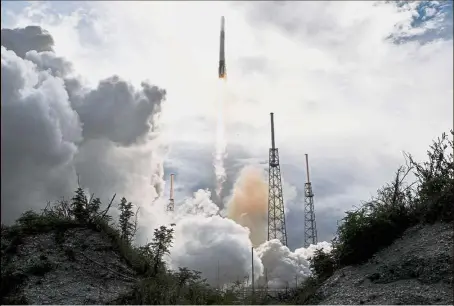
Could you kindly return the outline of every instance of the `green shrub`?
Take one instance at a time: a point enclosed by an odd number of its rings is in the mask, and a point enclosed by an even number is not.
[[[407,155],[412,166],[414,166],[418,184],[417,189],[417,198],[415,199],[416,213],[419,220],[425,223],[433,223],[437,221],[450,222],[454,221],[454,162],[453,153],[454,147],[453,140],[449,139],[445,132],[430,146],[430,150],[427,151],[428,161],[421,163],[417,163],[411,155]],[[450,133],[454,138],[454,130]]]
[[[337,262],[341,265],[347,265],[360,263],[368,259],[376,252],[382,248],[389,245],[398,237],[410,226],[417,222],[413,214],[413,196],[404,180],[410,169],[401,167],[397,172],[393,182],[381,188],[378,192],[377,196],[356,210],[348,212],[342,223],[338,228],[336,237],[333,243],[335,249],[333,253]]]
[[[293,298],[289,300],[287,304],[302,305],[313,305],[318,303],[321,298],[317,295],[317,291],[320,287],[321,281],[315,277],[310,277],[304,281],[298,289],[297,287],[296,293]]]
[[[320,281],[324,281],[332,275],[335,270],[336,266],[335,260],[330,252],[325,252],[321,249],[317,249],[314,254],[314,256],[310,258],[311,268],[313,275]]]
[[[336,263],[340,266],[359,264],[369,259],[379,250],[389,245],[407,229],[420,222],[429,223],[438,221],[453,222],[454,185],[453,142],[444,134],[435,141],[428,152],[429,161],[422,163],[416,163],[411,155],[407,155],[408,161],[408,166],[399,168],[393,181],[380,189],[375,197],[354,211],[347,212],[342,223],[338,228],[336,237],[333,241],[333,255]],[[417,181],[410,184],[406,183],[406,178],[411,170],[417,176]]]

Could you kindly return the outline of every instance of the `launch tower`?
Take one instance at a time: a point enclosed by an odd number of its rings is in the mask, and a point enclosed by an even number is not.
[[[282,186],[278,150],[275,146],[274,125],[274,120],[273,113],[271,113],[271,137],[272,145],[269,151],[269,183],[268,206],[268,240],[275,239],[279,239],[283,245],[287,246],[287,235],[286,230],[284,206]]]
[[[170,193],[169,202],[167,206],[167,211],[174,211],[174,174],[171,174],[170,177]]]
[[[306,160],[306,172],[307,176],[306,177],[307,180],[305,184],[305,204],[304,208],[305,218],[304,247],[308,248],[310,244],[317,244],[317,235],[315,215],[314,208],[313,194],[310,179],[309,173],[308,154],[305,154]]]

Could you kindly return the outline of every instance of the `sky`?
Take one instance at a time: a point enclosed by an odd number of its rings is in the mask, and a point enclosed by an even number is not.
[[[303,245],[303,212],[305,173],[304,154],[309,154],[319,241],[330,241],[343,214],[367,199],[381,186],[392,178],[398,166],[404,163],[403,150],[422,160],[432,139],[453,128],[453,25],[452,2],[433,1],[389,3],[336,1],[198,2],[119,2],[98,1],[94,2],[2,2],[2,29],[39,25],[53,36],[55,53],[71,63],[73,71],[87,88],[96,88],[101,80],[117,75],[139,89],[143,80],[166,91],[165,99],[156,104],[151,97],[147,110],[154,114],[152,105],[159,105],[159,129],[161,145],[162,172],[158,165],[149,175],[162,175],[165,182],[172,172],[176,174],[176,205],[200,189],[214,190],[216,185],[213,167],[213,156],[215,147],[216,103],[219,89],[217,75],[220,16],[226,17],[227,98],[225,106],[227,153],[225,164],[227,175],[221,201],[216,202],[222,209],[229,200],[234,184],[243,166],[252,165],[265,169],[270,141],[269,112],[275,113],[276,144],[279,149],[287,215],[287,231],[290,250]],[[140,128],[140,112],[119,114],[124,122],[109,122],[110,128],[101,128],[92,112],[99,111],[93,101],[92,108],[80,112],[85,127],[79,136],[87,139],[103,133],[124,146],[136,140],[131,138]],[[106,178],[114,175],[93,174],[93,167],[81,166],[78,173],[83,183],[89,186],[109,185],[107,193],[126,187]],[[121,165],[130,170],[129,178],[145,172],[156,148],[135,149],[142,159],[129,159]],[[77,152],[78,161],[88,158],[109,144],[89,143]],[[42,186],[20,178],[9,185],[28,184],[31,194],[37,194]],[[46,191],[46,196],[60,197],[62,188],[56,187]],[[112,163],[100,158],[98,162],[118,166],[123,160]],[[128,154],[121,148],[116,151],[115,158]],[[124,123],[127,132],[113,132]],[[54,182],[58,176],[53,172],[49,176]],[[129,128],[129,123],[138,121],[137,126]],[[168,188],[163,187],[164,196],[168,196]],[[2,175],[2,190],[7,186]],[[103,171],[115,171],[106,166]]]

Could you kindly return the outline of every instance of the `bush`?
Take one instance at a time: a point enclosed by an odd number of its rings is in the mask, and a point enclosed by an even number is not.
[[[107,213],[113,202],[115,195],[105,210],[100,212],[101,203],[99,199],[92,196],[89,200],[82,189],[78,188],[71,202],[62,200],[52,205],[48,204],[41,214],[31,211],[25,212],[16,222],[13,226],[2,226],[2,297],[2,302],[21,301],[20,286],[27,275],[17,275],[11,272],[8,267],[9,260],[16,251],[25,236],[54,231],[56,242],[61,243],[64,238],[64,233],[68,228],[84,227],[103,233],[111,240],[115,249],[137,273],[137,282],[132,293],[113,302],[117,304],[224,304],[235,300],[231,294],[220,292],[211,287],[200,277],[200,273],[186,268],[180,268],[178,272],[169,271],[163,259],[169,252],[173,239],[173,228],[162,227],[155,229],[153,241],[141,247],[134,247],[131,242],[136,229],[137,219],[133,222],[132,218],[138,214],[131,211],[132,205],[122,198],[120,205],[121,214],[119,228],[115,228],[110,222],[111,218]],[[43,275],[53,268],[45,259],[33,265],[27,270],[27,274]],[[68,260],[75,260],[73,250],[66,248],[64,253]]]
[[[314,254],[313,258],[310,258],[311,268],[313,274],[318,281],[323,281],[330,277],[334,273],[336,265],[334,258],[330,252],[325,252],[321,249],[317,249]]]
[[[416,214],[419,220],[425,223],[433,223],[437,221],[448,222],[454,221],[454,160],[453,155],[454,145],[452,140],[448,138],[445,132],[430,146],[430,151],[427,151],[428,161],[421,163],[417,163],[411,155],[407,155],[412,166],[416,169],[415,174],[418,182],[417,191],[417,197],[415,201]],[[454,130],[450,133],[454,138]]]
[[[338,228],[336,237],[333,241],[333,255],[336,263],[340,266],[359,264],[369,259],[379,250],[389,245],[407,229],[420,222],[431,223],[438,221],[447,222],[453,221],[454,185],[453,142],[447,138],[446,133],[435,141],[428,152],[429,161],[422,163],[416,163],[411,155],[407,155],[408,166],[399,168],[393,181],[380,189],[375,197],[356,210],[348,212],[342,223]],[[408,185],[405,180],[411,170],[418,180]],[[445,151],[449,148],[449,152]]]
[[[297,290],[294,296],[289,302],[288,304],[301,305],[312,305],[317,304],[321,299],[317,294],[317,290],[320,288],[322,281],[315,277],[309,277]]]
[[[409,172],[409,168],[400,167],[393,182],[380,189],[377,196],[355,211],[348,212],[342,223],[338,228],[336,237],[333,242],[335,249],[333,253],[337,262],[341,265],[347,265],[360,263],[370,258],[378,250],[390,244],[406,230],[410,226],[417,222],[413,214],[413,196],[408,187],[404,182],[405,177]]]

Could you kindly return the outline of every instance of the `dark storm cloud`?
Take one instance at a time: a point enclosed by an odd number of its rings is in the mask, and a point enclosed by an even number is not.
[[[27,209],[43,208],[47,201],[53,201],[63,196],[68,197],[77,186],[77,175],[80,175],[82,186],[102,197],[109,197],[115,192],[125,193],[135,185],[142,184],[145,177],[147,187],[150,183],[159,194],[162,188],[162,166],[157,159],[150,160],[151,148],[136,150],[135,146],[149,140],[145,136],[156,127],[165,91],[144,81],[139,89],[115,76],[105,79],[94,89],[84,88],[74,75],[71,63],[52,52],[52,37],[38,27],[28,27],[24,29],[2,29],[2,45],[1,84],[1,155],[1,184],[2,222],[11,222]]]
[[[38,52],[49,51],[53,51],[54,41],[52,37],[49,33],[38,26],[28,26],[24,28],[8,29],[1,29],[1,45],[9,50],[13,50],[20,58],[25,58],[25,54],[29,51],[34,50]]]
[[[100,82],[97,89],[90,92],[84,97],[84,101],[76,108],[84,125],[84,138],[107,138],[112,141],[126,146],[136,142],[141,137],[148,133],[153,126],[153,116],[161,112],[161,101],[164,100],[166,91],[144,82],[140,91],[136,91],[133,86],[115,76],[113,76]]]

